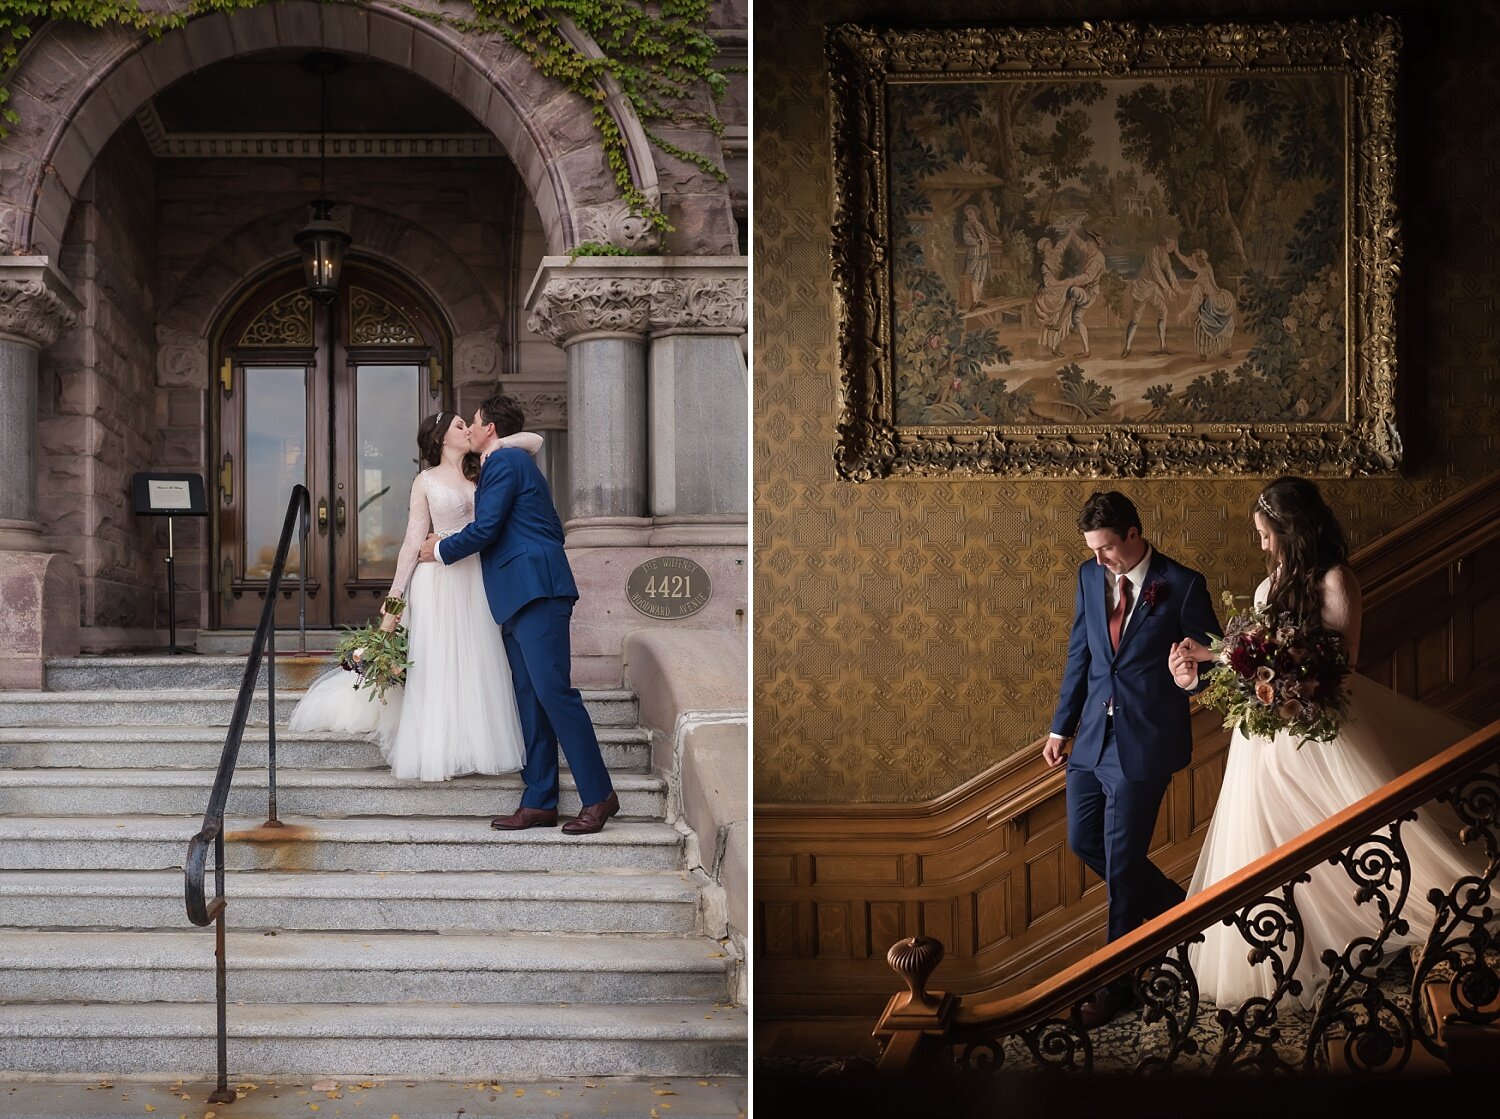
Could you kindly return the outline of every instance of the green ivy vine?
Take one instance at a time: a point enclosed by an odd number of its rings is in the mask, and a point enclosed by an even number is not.
[[[525,53],[536,69],[588,101],[607,162],[628,207],[662,233],[671,231],[666,215],[647,198],[629,174],[628,143],[608,109],[606,81],[612,78],[643,124],[649,140],[661,150],[722,180],[725,172],[706,157],[676,145],[652,129],[652,125],[701,125],[720,135],[723,125],[711,108],[699,107],[704,87],[716,104],[725,91],[726,79],[711,63],[717,47],[705,30],[710,0],[658,0],[651,12],[635,0],[556,0],[546,5],[525,0],[466,0],[467,12],[427,12],[406,4],[395,5],[411,16],[476,35],[499,34]],[[71,21],[97,27],[113,24],[159,35],[183,26],[196,15],[257,7],[271,0],[197,0],[175,12],[143,10],[139,0],[0,0],[0,75],[10,75],[33,28],[46,19]],[[570,21],[600,47],[601,57],[585,56],[565,37],[563,21]],[[19,118],[7,103],[9,89],[0,80],[0,139]],[[363,0],[320,0],[325,3],[359,3]]]

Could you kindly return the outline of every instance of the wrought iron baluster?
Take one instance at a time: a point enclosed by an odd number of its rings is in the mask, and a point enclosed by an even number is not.
[[[1153,1075],[1172,1071],[1180,1056],[1195,1056],[1201,1047],[1192,1032],[1198,1021],[1200,998],[1197,977],[1191,966],[1190,947],[1205,940],[1201,932],[1144,967],[1134,977],[1135,992],[1143,1007],[1142,1027],[1161,1022],[1167,1036],[1167,1052],[1160,1056],[1142,1055],[1134,1071],[1142,1075]]]
[[[1411,863],[1401,836],[1401,823],[1417,819],[1414,811],[1392,822],[1384,833],[1365,837],[1329,859],[1330,864],[1341,866],[1357,888],[1353,897],[1358,907],[1374,903],[1381,923],[1375,935],[1353,938],[1341,952],[1329,947],[1320,957],[1330,973],[1308,1034],[1303,1064],[1307,1071],[1326,1064],[1326,1043],[1334,1029],[1344,1030],[1342,1052],[1350,1068],[1362,1072],[1400,1072],[1411,1057],[1413,1034],[1409,1014],[1381,985],[1388,977],[1386,946],[1392,936],[1405,936],[1410,925],[1403,915],[1410,891]]]
[[[1474,775],[1437,799],[1452,805],[1462,824],[1460,839],[1467,845],[1480,844],[1488,863],[1477,875],[1462,877],[1447,891],[1434,887],[1427,896],[1437,913],[1414,973],[1412,991],[1417,1040],[1430,1052],[1446,1059],[1446,1047],[1437,1037],[1439,1023],[1432,1021],[1422,993],[1436,968],[1446,965],[1453,972],[1447,990],[1455,1011],[1448,1020],[1484,1025],[1500,1020],[1500,1008],[1492,1008],[1500,992],[1500,942],[1486,926],[1496,915],[1496,882],[1500,872],[1500,776],[1488,771]]]
[[[1252,966],[1267,962],[1276,981],[1271,997],[1253,996],[1235,1010],[1220,1009],[1216,1016],[1226,1035],[1214,1063],[1212,1072],[1252,1070],[1289,1073],[1296,1071],[1281,1055],[1276,1047],[1282,1033],[1278,1025],[1278,1004],[1288,995],[1300,995],[1302,984],[1294,976],[1303,951],[1303,925],[1295,900],[1295,887],[1310,880],[1310,876],[1303,872],[1282,887],[1280,897],[1265,895],[1223,920],[1225,925],[1234,925],[1251,948],[1248,956]]]

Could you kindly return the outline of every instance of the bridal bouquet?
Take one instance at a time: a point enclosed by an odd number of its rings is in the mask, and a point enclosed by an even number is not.
[[[1224,726],[1241,728],[1248,735],[1270,737],[1283,730],[1299,737],[1298,748],[1308,740],[1328,742],[1337,734],[1348,702],[1342,685],[1350,669],[1340,635],[1321,627],[1296,623],[1290,614],[1272,617],[1265,606],[1236,611],[1232,594],[1225,592],[1223,597],[1229,616],[1224,635],[1213,642],[1214,661],[1198,698],[1224,715]]]
[[[412,665],[409,659],[407,631],[399,622],[389,629],[371,623],[359,628],[346,627],[337,649],[340,667],[356,674],[355,689],[371,688],[369,699],[385,702],[385,693],[389,688],[403,686],[406,670]],[[383,601],[383,611],[390,617],[399,618],[405,607],[404,599],[389,597]]]

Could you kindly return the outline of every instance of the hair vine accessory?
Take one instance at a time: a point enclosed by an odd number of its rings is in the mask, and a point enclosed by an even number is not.
[[[1282,519],[1270,506],[1265,497],[1264,492],[1258,496],[1256,504],[1258,510],[1262,512],[1278,525],[1284,525]]]

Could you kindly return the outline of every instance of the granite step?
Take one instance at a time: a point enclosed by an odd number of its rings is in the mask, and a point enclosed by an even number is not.
[[[726,997],[729,959],[720,943],[707,937],[517,933],[490,935],[289,932],[276,935],[238,931],[226,934],[230,998],[237,1004],[284,1003],[290,990],[306,1002],[372,1004],[415,1001],[454,1003],[641,1003],[687,1001],[709,1002]],[[0,932],[0,989],[6,1002],[213,1002],[215,991],[213,931],[196,929],[179,932]]]
[[[689,933],[698,931],[699,889],[683,872],[474,872],[422,873],[254,871],[227,875],[227,926],[234,929],[311,930],[495,931]],[[0,871],[0,927],[39,929],[183,929],[186,925],[181,871],[31,871]]]
[[[0,729],[0,768],[216,768],[224,746],[225,728],[144,725],[123,727],[17,727]],[[386,764],[378,744],[368,737],[331,732],[298,732],[277,728],[277,765],[291,769],[372,769]],[[610,726],[596,728],[605,765],[612,771],[647,768],[650,764],[650,735],[643,728]],[[248,727],[238,761],[243,768],[264,767],[267,762],[267,727]]]
[[[49,659],[45,665],[45,688],[49,691],[83,691],[133,689],[239,689],[243,680],[247,656],[207,656],[199,654],[174,655],[124,655]],[[290,644],[277,644],[276,673],[278,688],[303,689],[337,664],[333,654],[325,652],[298,654],[294,637]],[[267,677],[267,666],[263,659],[256,686],[264,688]]]
[[[265,812],[258,816],[226,817],[225,865],[231,870],[284,870],[398,872],[488,871],[493,872],[620,870],[671,871],[681,866],[682,840],[677,830],[662,821],[612,821],[602,832],[586,837],[565,836],[555,827],[503,833],[488,828],[488,817],[362,817],[334,820],[284,814],[282,829],[261,828]],[[180,817],[135,815],[50,817],[0,816],[0,870],[155,870],[181,867],[189,840],[201,828],[201,814]]]
[[[162,725],[205,727],[228,726],[238,694],[238,689],[197,688],[190,691],[181,688],[135,689],[120,688],[46,692],[0,691],[0,727],[86,727]],[[582,691],[584,703],[595,726],[633,727],[639,723],[635,693],[621,689],[591,689]],[[278,725],[286,723],[302,691],[278,687],[276,709]],[[265,692],[258,692],[252,701],[248,723],[263,725],[268,722]]]
[[[515,809],[524,787],[519,774],[473,775],[438,783],[396,778],[387,770],[302,770],[277,767],[277,799],[279,813],[326,817],[426,815],[489,817]],[[211,769],[134,769],[0,769],[0,815],[62,816],[117,812],[190,816],[204,812],[216,772]],[[665,780],[647,773],[615,771],[611,776],[625,818],[662,819],[666,809]],[[239,768],[235,774],[225,812],[249,817],[268,810],[269,770]],[[560,815],[576,815],[582,805],[571,773],[561,778]]]
[[[313,1073],[332,1076],[477,1077],[503,1078],[544,1077],[563,1069],[627,1069],[637,1076],[735,1076],[745,1071],[748,1029],[745,1009],[706,1003],[665,1003],[649,1005],[329,1005],[235,1006],[230,1008],[228,1062],[236,1077]],[[214,1065],[214,1010],[212,1004],[125,1003],[101,1005],[16,1003],[0,1016],[0,1071],[29,1073],[106,1070],[112,1075],[197,1076]]]

